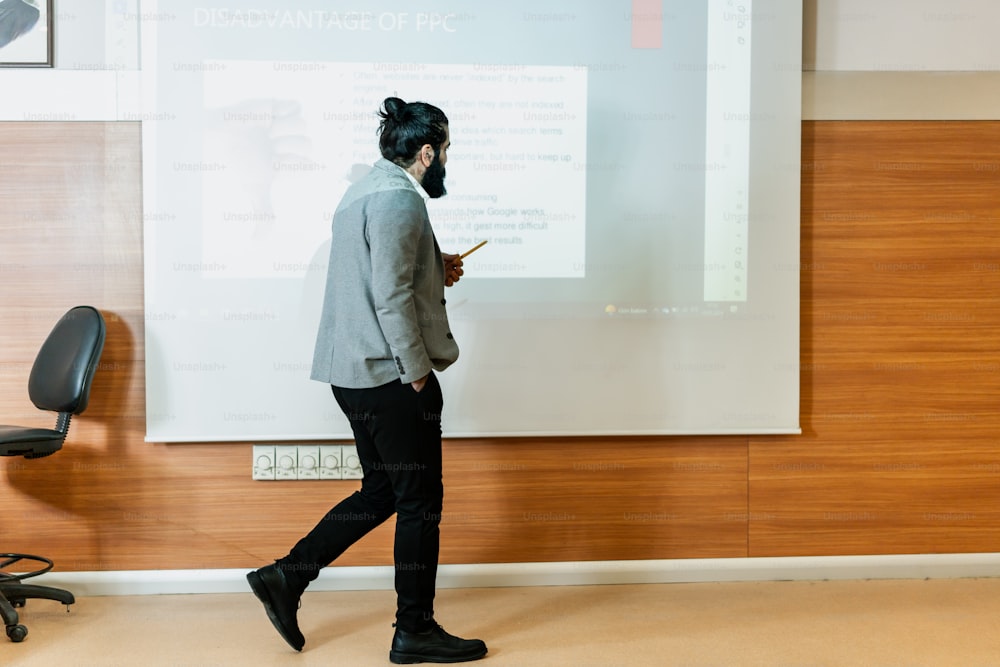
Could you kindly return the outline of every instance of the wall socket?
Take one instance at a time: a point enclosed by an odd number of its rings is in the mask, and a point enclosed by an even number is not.
[[[252,480],[327,480],[360,479],[364,476],[354,443],[346,444],[331,443],[326,444],[274,445],[252,445]]]

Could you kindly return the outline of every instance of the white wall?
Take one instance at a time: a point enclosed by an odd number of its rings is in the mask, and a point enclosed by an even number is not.
[[[804,13],[803,40],[803,119],[1000,119],[1000,43],[995,34],[1000,24],[1000,3],[995,0],[802,0]],[[51,70],[0,70],[0,120],[139,120],[139,21],[156,21],[169,12],[169,2],[158,13],[144,12],[140,0],[55,0],[55,68]]]
[[[139,26],[139,0],[55,0],[54,23],[55,47],[54,51],[55,67],[60,70],[91,71],[111,70],[116,71],[138,70],[139,60],[138,42]]]
[[[135,120],[139,118],[139,0],[54,0],[54,67],[50,69],[0,69],[0,88],[5,92],[0,98],[0,120],[27,121],[62,121]]]
[[[804,14],[803,70],[814,71],[1000,71],[1000,42],[996,35],[1000,22],[1000,3],[995,0],[787,0],[791,3],[802,1]],[[109,69],[122,70],[137,69],[139,61],[138,38],[140,21],[157,21],[169,12],[169,2],[161,2],[155,13],[141,7],[141,0],[55,0],[56,69],[81,70]]]
[[[803,69],[821,71],[1000,71],[1000,47],[996,34],[1000,21],[1000,3],[995,0],[804,0]]]
[[[1000,46],[995,34],[1000,22],[1000,3],[995,0],[803,0],[803,120],[1000,120]]]

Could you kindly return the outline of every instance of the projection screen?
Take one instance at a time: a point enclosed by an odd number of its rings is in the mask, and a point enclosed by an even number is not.
[[[460,361],[439,375],[445,397],[443,428],[448,437],[551,435],[793,433],[799,430],[799,234],[802,3],[788,0],[511,0],[500,4],[445,0],[360,3],[176,0],[142,4],[142,47],[147,441],[172,442],[327,439],[351,435],[328,387],[308,379],[326,272],[332,213],[345,189],[378,159],[376,110],[387,95],[434,103],[449,116],[452,145],[447,166],[448,196],[427,203],[441,250],[461,253],[484,239],[489,242],[465,261],[465,277],[447,293],[452,332],[461,347]]]

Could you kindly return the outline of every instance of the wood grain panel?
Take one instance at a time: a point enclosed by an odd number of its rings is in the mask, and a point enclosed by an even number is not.
[[[458,440],[446,442],[443,563],[998,550],[1000,546],[1000,430],[995,407],[1000,396],[1000,234],[997,195],[999,123],[804,123],[803,127],[802,308],[802,437],[519,439]],[[135,123],[0,123],[0,182],[0,277],[4,285],[0,306],[0,416],[8,422],[49,423],[26,399],[26,380],[36,349],[59,315],[77,302],[97,305],[108,319],[109,337],[89,411],[74,422],[70,443],[48,460],[0,460],[1,548],[48,554],[65,570],[250,567],[279,556],[357,482],[252,482],[247,444],[162,445],[144,442],[142,259],[139,128]],[[392,522],[373,532],[343,557],[343,565],[387,564],[391,556]]]
[[[746,552],[746,438],[628,439],[553,439],[450,442],[447,448],[445,533],[462,537],[442,545],[444,557],[459,561],[472,555],[472,562],[555,560],[610,560],[621,559],[743,556]]]
[[[750,506],[755,520],[749,524],[751,556],[994,551],[1000,549],[1000,416],[1000,200],[998,196],[1000,122],[852,122],[803,124],[802,307],[802,438],[752,438],[750,444]]]
[[[357,489],[358,482],[255,482],[250,479],[251,456],[247,444],[162,445],[144,442],[144,334],[139,127],[137,123],[0,123],[0,144],[8,157],[0,166],[0,230],[0,276],[5,280],[0,312],[0,414],[6,422],[49,425],[50,420],[32,407],[25,396],[28,370],[41,341],[62,312],[75,303],[90,303],[102,309],[108,323],[108,338],[88,412],[74,421],[69,442],[59,454],[39,461],[0,460],[0,495],[6,508],[0,515],[1,549],[47,554],[64,570],[251,567],[281,556],[341,498]],[[620,439],[447,441],[442,559],[443,563],[741,556],[746,554],[746,438],[740,438]],[[391,563],[392,522],[371,533],[339,562],[345,566]]]

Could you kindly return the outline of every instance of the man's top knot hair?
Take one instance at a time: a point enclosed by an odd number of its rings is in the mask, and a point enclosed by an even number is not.
[[[396,123],[404,122],[407,103],[398,97],[389,97],[384,100],[383,105],[383,111],[380,112],[383,121],[390,119]]]
[[[448,119],[439,108],[424,102],[414,102],[408,103],[397,97],[386,97],[378,114],[381,120],[378,132],[380,136],[379,145],[383,157],[405,168],[412,164],[420,147],[430,144],[435,151],[440,150],[447,138]]]

